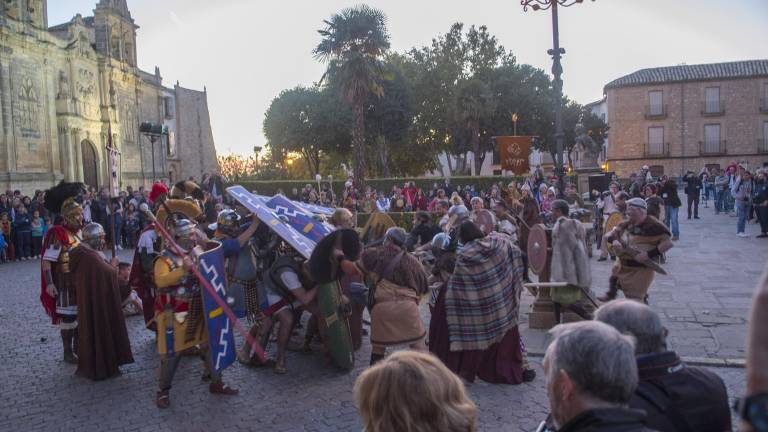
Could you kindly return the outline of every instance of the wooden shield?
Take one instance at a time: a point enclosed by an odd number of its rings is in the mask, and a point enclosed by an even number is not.
[[[535,224],[530,230],[527,242],[527,251],[529,267],[533,273],[539,275],[546,271],[548,251],[548,244],[546,231],[544,225],[540,224]]]
[[[604,230],[604,235],[608,234],[614,228],[618,225],[623,222],[623,215],[619,212],[613,212],[609,217],[605,223]],[[612,245],[609,242],[607,245],[608,250],[611,255],[615,255]]]
[[[473,220],[476,225],[478,225],[486,236],[495,229],[495,217],[490,211],[485,209],[481,209],[474,212],[473,216]]]

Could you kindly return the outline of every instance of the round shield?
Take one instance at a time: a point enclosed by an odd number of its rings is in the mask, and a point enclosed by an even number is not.
[[[540,224],[535,224],[530,230],[527,242],[527,251],[529,267],[533,273],[539,275],[546,271],[548,248],[548,244],[546,231],[544,225]]]
[[[480,209],[473,213],[473,220],[476,225],[481,228],[481,229],[486,236],[494,230],[495,224],[495,218],[493,214],[488,210],[484,209]]]

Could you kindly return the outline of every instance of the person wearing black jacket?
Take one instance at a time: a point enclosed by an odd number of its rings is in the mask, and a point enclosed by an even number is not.
[[[426,212],[421,211],[416,214],[414,221],[414,226],[407,238],[406,245],[407,250],[411,251],[415,248],[431,242],[434,236],[441,231],[432,221],[430,214]]]
[[[753,208],[755,209],[761,229],[761,233],[756,237],[761,238],[768,238],[768,171],[763,171],[756,176],[753,202]]]
[[[551,421],[558,432],[648,432],[653,430],[645,426],[646,413],[627,406],[637,386],[638,381],[632,341],[610,325],[597,321],[582,321],[556,326],[551,332],[554,337],[546,352],[543,363]]]
[[[666,176],[662,176],[661,196],[664,201],[665,209],[665,213],[664,222],[671,231],[673,236],[671,240],[679,240],[679,229],[678,216],[679,208],[682,204],[677,191],[677,186],[674,180],[670,179]]]
[[[691,220],[691,208],[693,204],[693,213],[694,219],[699,219],[698,210],[702,185],[701,179],[691,171],[689,170],[683,178],[683,182],[685,182],[685,192],[687,196],[687,218]]]
[[[611,325],[623,334],[631,335],[636,339],[635,348],[639,383],[629,403],[630,408],[642,410],[647,413],[646,426],[662,432],[718,432],[731,430],[731,417],[726,387],[718,375],[707,369],[690,366],[684,363],[674,351],[666,351],[666,331],[658,315],[647,305],[629,300],[623,299],[613,301],[600,307],[596,313],[595,320]]]

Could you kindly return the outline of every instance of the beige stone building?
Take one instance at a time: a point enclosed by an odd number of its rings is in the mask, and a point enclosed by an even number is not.
[[[205,92],[182,88],[177,84],[172,88],[164,87],[158,67],[152,74],[137,68],[136,36],[138,27],[132,18],[125,0],[99,0],[93,16],[83,17],[78,14],[70,22],[48,27],[47,0],[3,0],[0,6],[0,105],[2,114],[0,124],[0,189],[20,189],[27,193],[50,186],[62,179],[84,182],[93,186],[107,186],[109,172],[105,153],[111,131],[113,144],[121,153],[119,179],[121,186],[148,184],[155,178],[181,179],[217,170],[216,157]],[[138,131],[140,122],[163,123],[170,133],[153,144]]]
[[[741,162],[755,168],[768,162],[768,59],[736,62],[698,65],[686,65],[644,69],[609,82],[604,89],[608,111],[610,144],[607,149],[608,169],[624,177],[648,164],[654,174],[680,175],[689,170],[697,172],[704,166],[724,167],[731,161]]]

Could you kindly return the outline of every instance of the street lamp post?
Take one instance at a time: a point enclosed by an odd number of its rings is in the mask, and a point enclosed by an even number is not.
[[[149,122],[142,122],[139,127],[140,134],[147,136],[151,143],[152,159],[152,180],[153,184],[157,180],[155,162],[155,147],[154,145],[157,140],[168,135],[168,130],[166,126]],[[165,169],[165,163],[163,157],[163,169]]]
[[[557,186],[560,197],[564,196],[564,166],[563,162],[564,142],[564,135],[562,121],[562,86],[563,84],[561,76],[563,71],[561,63],[561,58],[565,51],[559,44],[558,7],[569,7],[584,1],[582,0],[520,0],[524,11],[527,11],[529,7],[534,11],[551,9],[552,15],[553,48],[546,52],[552,56],[553,61],[552,72],[554,77],[553,82],[555,93],[555,105],[554,109],[555,121],[555,137],[556,143],[555,166],[555,173],[557,177]]]

